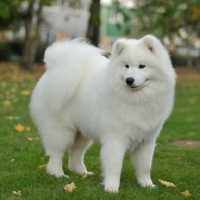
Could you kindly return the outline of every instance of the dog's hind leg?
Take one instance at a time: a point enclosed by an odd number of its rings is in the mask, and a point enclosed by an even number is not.
[[[57,177],[68,177],[68,176],[64,174],[62,166],[62,159],[65,152],[68,147],[73,144],[75,135],[74,131],[70,130],[72,129],[67,130],[67,129],[56,124],[51,124],[48,126],[43,127],[40,131],[42,134],[43,138],[43,143],[46,151],[46,155],[50,156],[49,161],[47,167],[47,173],[54,175]]]
[[[69,155],[68,168],[72,171],[76,172],[80,174],[89,174],[89,175],[93,174],[92,172],[88,172],[84,163],[84,155],[87,148],[91,145],[92,141],[89,139],[85,137],[80,133],[78,132],[76,135],[75,140],[73,146],[70,147],[68,153]]]

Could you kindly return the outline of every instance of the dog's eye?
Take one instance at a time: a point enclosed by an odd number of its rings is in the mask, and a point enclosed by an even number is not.
[[[139,65],[139,69],[141,69],[145,68],[145,65]]]
[[[129,68],[129,65],[125,65],[126,68]]]

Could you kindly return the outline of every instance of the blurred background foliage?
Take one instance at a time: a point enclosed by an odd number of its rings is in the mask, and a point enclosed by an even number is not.
[[[26,0],[5,0],[0,2],[0,60],[5,61],[19,61],[23,67],[30,70],[34,62],[41,62],[45,48],[53,41],[42,41],[40,37],[41,28],[45,22],[43,11],[47,7],[52,8],[58,6],[65,8],[67,7],[66,12],[69,17],[75,13],[80,13],[85,9],[89,14],[87,20],[87,27],[83,36],[89,39],[94,45],[102,47],[106,44],[109,48],[117,38],[122,37],[133,38],[139,38],[147,34],[153,34],[163,41],[172,54],[172,60],[174,65],[181,65],[194,66],[200,69],[200,0],[170,0],[166,1],[158,0],[142,0],[138,1],[134,0],[101,0]],[[24,29],[24,37],[11,40],[7,40],[5,36],[11,30],[14,34],[19,31],[22,26]],[[106,34],[104,30],[106,26],[110,28],[106,32],[110,39],[104,39]],[[178,54],[177,46],[181,47],[181,51],[186,52],[183,54]],[[77,24],[73,24],[75,28],[79,28]]]

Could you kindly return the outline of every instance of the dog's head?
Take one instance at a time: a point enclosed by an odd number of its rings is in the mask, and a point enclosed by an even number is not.
[[[112,54],[110,60],[110,64],[112,69],[115,73],[126,86],[128,88],[132,90],[139,90],[145,87],[153,81],[156,80],[162,79],[166,76],[169,75],[169,71],[171,71],[172,67],[170,59],[168,53],[159,40],[155,37],[151,35],[148,35],[138,40],[131,39],[127,39],[123,38],[116,41],[112,49]]]

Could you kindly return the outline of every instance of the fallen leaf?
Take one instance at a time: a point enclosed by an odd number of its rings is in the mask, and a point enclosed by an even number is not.
[[[45,158],[43,157],[41,157],[40,162],[44,162],[45,160]]]
[[[15,126],[15,130],[19,132],[21,132],[25,130],[25,127],[23,125],[19,124]]]
[[[198,97],[196,96],[192,97],[189,99],[189,101],[191,104],[195,104],[198,99]]]
[[[65,185],[64,188],[65,191],[72,192],[76,187],[73,181],[72,183],[68,184]]]
[[[28,90],[24,90],[20,93],[25,96],[30,96],[31,92]]]
[[[26,127],[25,130],[27,131],[31,131],[31,127]]]
[[[4,100],[6,101],[3,101],[3,105],[6,106],[10,106],[11,104],[12,103],[8,100]]]
[[[181,192],[183,196],[188,197],[193,195],[191,194],[189,194],[191,193],[187,190],[183,192]]]
[[[166,186],[167,187],[176,187],[176,185],[172,184],[174,183],[169,182],[159,179],[158,180],[161,184]]]
[[[13,116],[7,116],[6,119],[11,120],[13,120]]]
[[[11,192],[15,195],[20,196],[22,195],[21,191],[16,192],[16,191]]]
[[[87,178],[87,176],[88,176],[85,172],[82,178],[83,179]]]
[[[45,169],[47,165],[48,164],[45,164],[38,166],[38,169]]]
[[[37,137],[28,137],[26,138],[30,141],[38,141],[39,139],[39,137],[35,136]]]
[[[18,120],[20,118],[17,116],[7,116],[6,119],[11,120]]]

